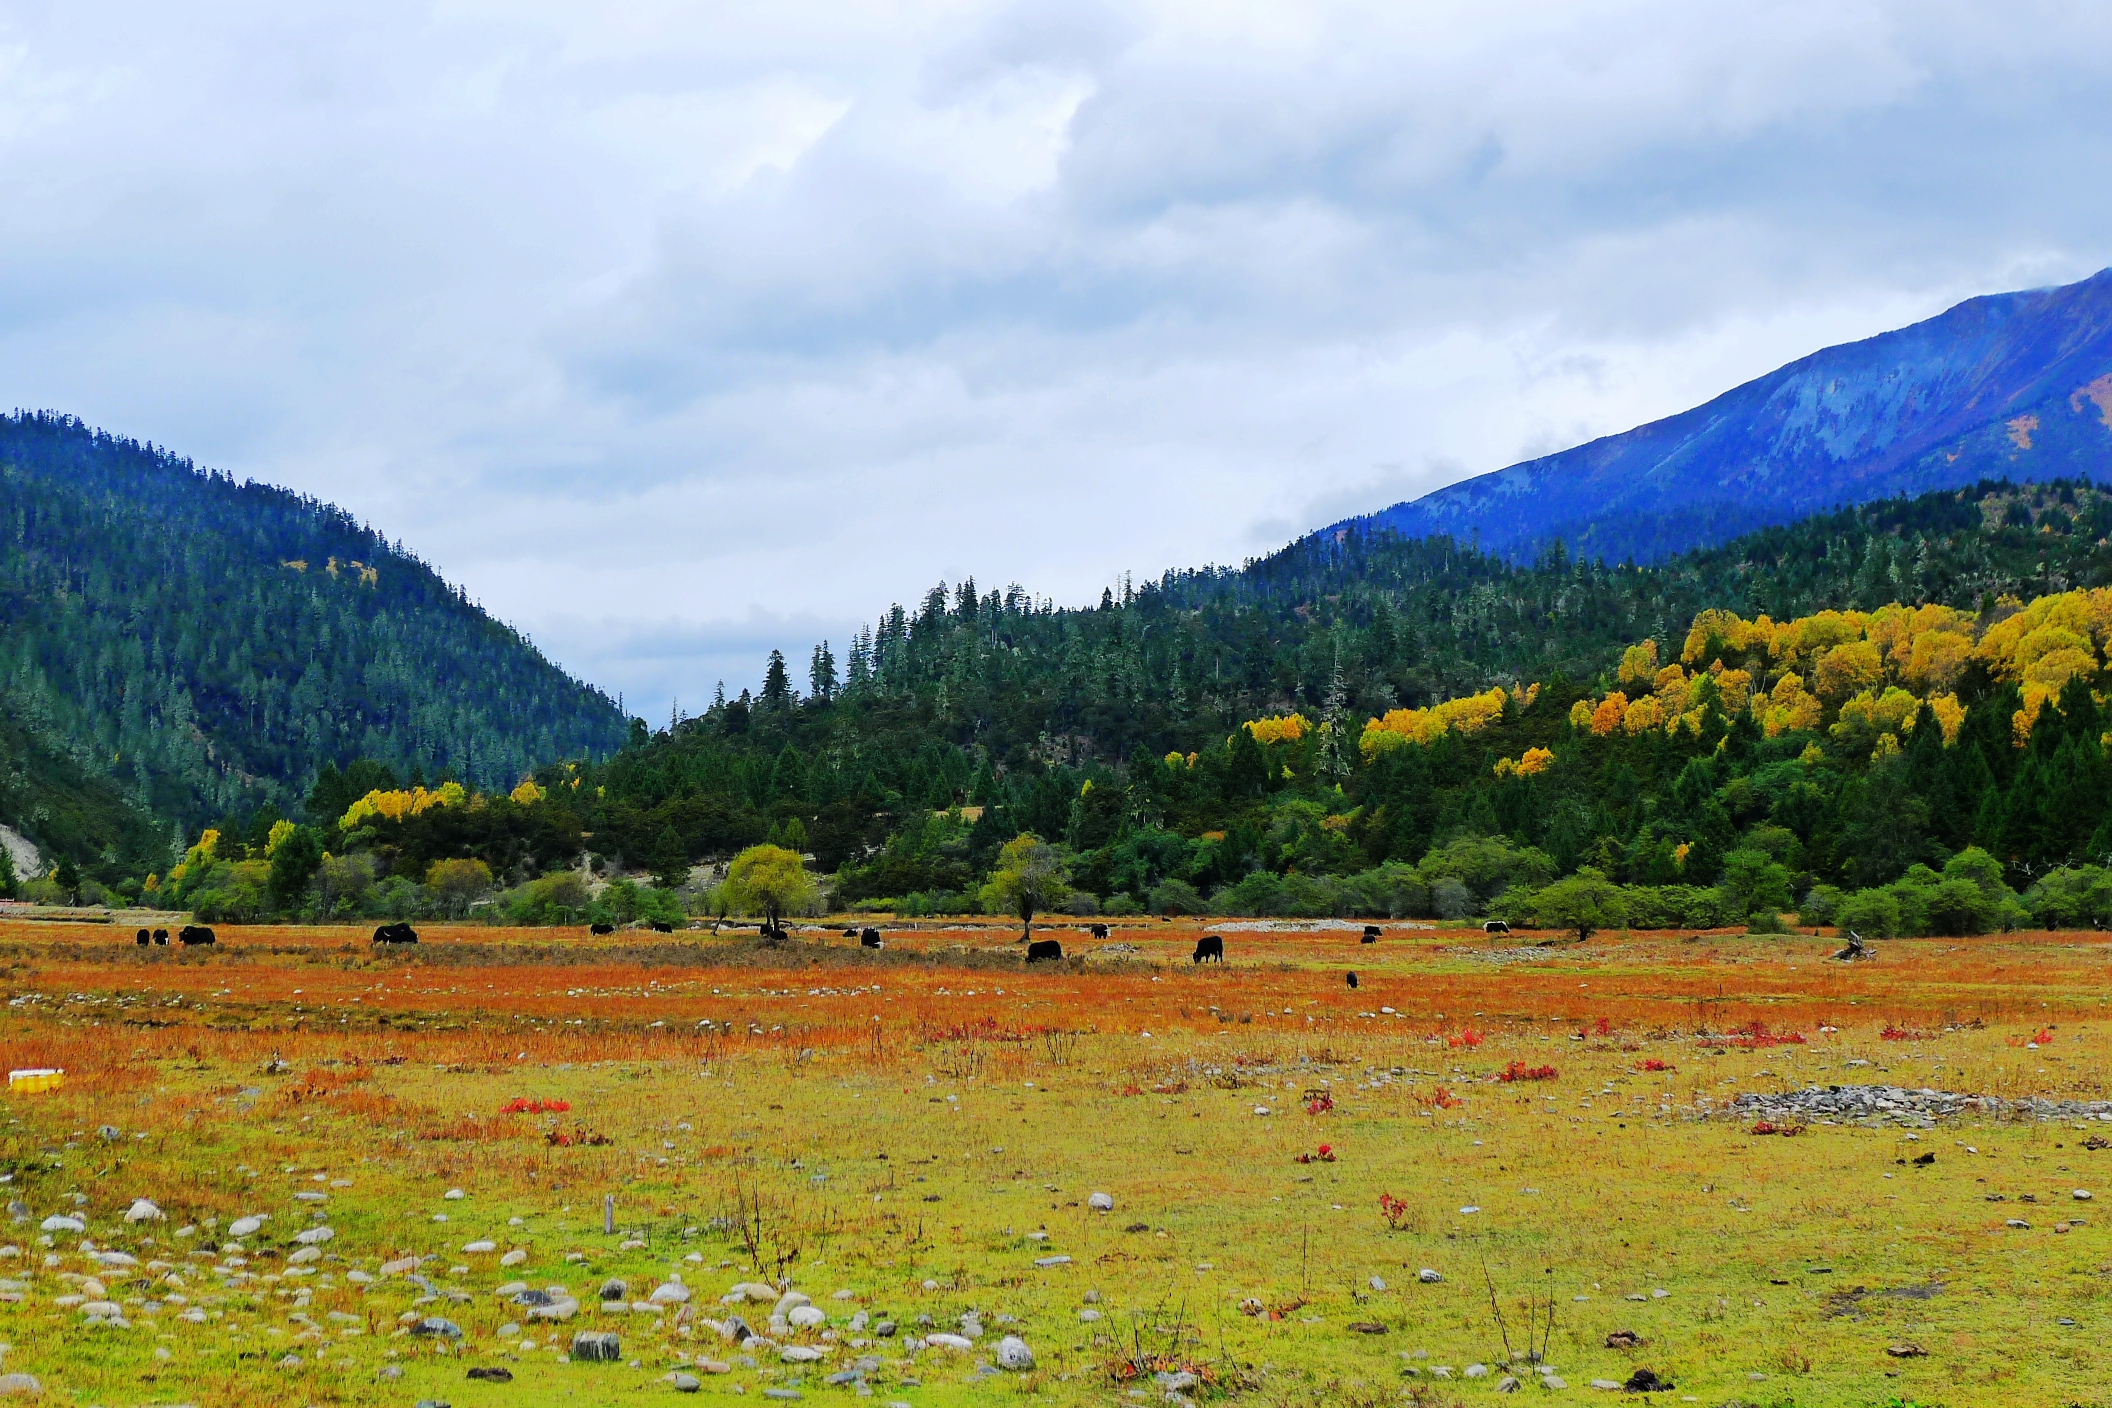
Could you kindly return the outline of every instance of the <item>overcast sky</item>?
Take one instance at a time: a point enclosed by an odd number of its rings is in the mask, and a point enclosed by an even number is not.
[[[568,666],[654,719],[754,681],[772,644],[795,659],[943,578],[1087,602],[1119,574],[1245,559],[1325,522],[1681,409],[1806,352],[1915,320],[1972,294],[2072,280],[2112,262],[2112,5],[2026,0],[1273,3],[536,3],[0,3],[0,400],[70,412],[225,469],[338,501],[427,559]]]

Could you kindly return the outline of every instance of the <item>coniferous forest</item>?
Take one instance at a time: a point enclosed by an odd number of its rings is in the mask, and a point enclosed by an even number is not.
[[[717,698],[702,715],[596,734],[553,688],[538,727],[464,743],[439,716],[388,713],[390,674],[350,668],[383,613],[331,615],[342,593],[358,604],[374,542],[302,548],[340,571],[291,568],[279,541],[254,553],[316,623],[314,676],[342,687],[339,719],[393,718],[362,733],[216,695],[218,716],[281,785],[245,793],[225,780],[212,753],[188,769],[149,736],[130,772],[119,733],[101,784],[142,815],[183,827],[182,845],[82,857],[102,887],[223,917],[484,915],[517,922],[670,920],[742,904],[721,863],[758,846],[806,863],[800,904],[914,913],[1004,911],[1019,836],[1037,837],[1059,878],[1044,900],[1075,911],[1495,917],[1583,933],[1611,924],[1715,926],[1842,922],[1869,936],[2112,919],[2105,707],[2096,690],[2112,625],[2112,497],[2087,484],[1986,485],[1830,514],[1642,567],[1571,559],[1557,547],[1518,567],[1445,540],[1346,533],[1310,538],[1246,567],[1170,574],[1077,609],[961,582],[888,610],[853,639],[773,658],[761,687]],[[530,695],[550,668],[430,578],[457,641],[485,640]],[[248,679],[262,657],[229,611],[227,626],[181,648],[221,681]],[[86,659],[56,631],[39,636],[42,677],[92,683],[113,645]],[[44,566],[44,591],[94,598],[93,567]],[[349,535],[316,506],[286,501],[286,519]],[[78,740],[56,709],[40,738]]]
[[[1440,539],[1335,530],[1238,568],[1171,573],[1072,610],[1009,588],[943,583],[844,640],[773,657],[761,683],[654,729],[568,677],[423,565],[330,506],[221,476],[60,417],[0,420],[0,685],[7,699],[0,815],[60,862],[39,881],[0,873],[5,889],[182,906],[219,917],[477,914],[520,921],[673,919],[743,901],[721,864],[754,847],[775,847],[801,875],[795,905],[963,913],[1011,907],[1004,879],[1029,835],[1057,880],[1043,900],[1080,912],[1239,912],[1304,915],[1491,915],[1539,925],[1850,923],[1873,934],[2112,919],[2104,669],[2112,618],[2112,496],[2086,483],[1981,486],[1844,510],[1643,566],[1572,558],[1556,545],[1522,566]]]

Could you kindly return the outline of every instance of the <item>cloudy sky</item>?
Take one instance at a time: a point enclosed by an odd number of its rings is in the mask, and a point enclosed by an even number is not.
[[[2067,281],[2112,263],[2112,6],[2044,0],[1633,0],[1129,3],[1119,0],[554,4],[532,1],[150,4],[0,0],[0,381],[12,405],[60,409],[226,469],[337,500],[422,555],[573,669],[652,717],[755,680],[772,644],[796,658],[943,578],[1089,601],[1121,573],[1244,559],[1311,527],[1688,406],[1810,350],[1916,320],[1975,293]]]

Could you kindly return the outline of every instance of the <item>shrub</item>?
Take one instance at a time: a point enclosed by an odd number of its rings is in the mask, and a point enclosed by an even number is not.
[[[1151,892],[1151,909],[1166,915],[1193,915],[1201,913],[1205,907],[1204,899],[1194,886],[1183,880],[1170,878],[1160,882]]]
[[[1900,932],[1901,916],[1899,900],[1890,891],[1881,889],[1864,889],[1845,896],[1838,904],[1835,924],[1844,932],[1852,931],[1865,939],[1891,937]]]
[[[1814,885],[1806,895],[1799,909],[1799,922],[1812,925],[1828,925],[1833,923],[1844,892],[1834,885]]]

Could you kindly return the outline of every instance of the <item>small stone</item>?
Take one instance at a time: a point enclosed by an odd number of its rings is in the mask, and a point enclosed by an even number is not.
[[[576,1361],[605,1362],[618,1362],[621,1358],[620,1336],[613,1332],[584,1331],[575,1334],[571,1343],[571,1358]]]
[[[1002,1369],[1010,1371],[1025,1371],[1033,1368],[1035,1361],[1031,1350],[1024,1340],[1016,1336],[1007,1335],[1001,1340],[996,1351],[997,1364]]]
[[[820,1361],[826,1357],[824,1350],[807,1346],[786,1346],[780,1350],[780,1358],[783,1363],[814,1363]]]
[[[411,1327],[411,1334],[416,1337],[460,1339],[463,1333],[460,1327],[453,1322],[442,1317],[429,1316],[421,1319]]]
[[[1565,1390],[1568,1386],[1567,1382],[1555,1374],[1544,1374],[1542,1378],[1543,1386],[1551,1390]]]
[[[898,1327],[896,1322],[890,1319],[877,1322],[872,1329],[875,1336],[882,1338],[891,1338],[897,1334]]]
[[[805,1305],[792,1308],[786,1318],[790,1326],[801,1329],[810,1329],[827,1324],[827,1313],[816,1306]]]
[[[1652,1289],[1650,1293],[1651,1299],[1663,1299],[1669,1297],[1670,1292],[1662,1288]]]
[[[663,1381],[669,1384],[674,1391],[682,1393],[698,1393],[701,1388],[701,1380],[691,1374],[677,1371],[666,1375]]]
[[[526,1249],[516,1248],[510,1250],[501,1257],[499,1264],[503,1267],[511,1267],[525,1263],[528,1259],[529,1254]]]
[[[723,1303],[732,1303],[740,1299],[757,1304],[774,1302],[779,1296],[776,1289],[766,1284],[753,1282],[745,1282],[734,1285]]]
[[[1434,1269],[1428,1268],[1423,1268],[1418,1271],[1418,1282],[1425,1284],[1434,1284],[1441,1283],[1443,1279],[1442,1275]]]
[[[762,1389],[762,1396],[767,1399],[787,1401],[797,1401],[803,1399],[803,1395],[796,1389],[773,1387]]]
[[[1477,1363],[1466,1365],[1463,1371],[1463,1376],[1470,1379],[1475,1379],[1486,1377],[1490,1371],[1487,1365]]]
[[[1046,1269],[1071,1264],[1072,1258],[1068,1255],[1054,1255],[1046,1257],[1036,1258],[1034,1264],[1037,1268]]]
[[[85,1223],[81,1218],[55,1214],[44,1219],[40,1225],[42,1231],[49,1233],[70,1232],[77,1233],[85,1231]]]
[[[624,1301],[628,1299],[628,1285],[623,1279],[612,1278],[604,1282],[598,1293],[600,1299],[604,1301]]]
[[[261,1230],[263,1220],[261,1216],[252,1215],[238,1218],[228,1226],[228,1235],[237,1239],[246,1238]]]
[[[378,1269],[378,1275],[385,1276],[405,1274],[416,1270],[419,1260],[413,1256],[401,1258],[383,1263]]]
[[[1520,1383],[1518,1379],[1508,1374],[1498,1379],[1494,1386],[1495,1391],[1501,1393],[1513,1393],[1519,1391]]]
[[[2088,1201],[2092,1199],[2092,1194],[2089,1190],[2083,1189],[2074,1189],[2071,1196],[2074,1200],[2081,1201]]]
[[[34,1396],[41,1393],[41,1382],[29,1373],[12,1372],[0,1375],[0,1396]]]
[[[856,1298],[855,1292],[848,1288],[842,1288],[833,1293],[831,1299],[838,1301],[849,1301]]]
[[[464,1190],[457,1188],[453,1188],[446,1191],[443,1195],[444,1200],[463,1200],[466,1196]]]
[[[940,1332],[926,1336],[925,1341],[928,1345],[962,1351],[967,1351],[974,1348],[973,1340],[961,1335]]]
[[[1375,1292],[1383,1292],[1388,1288],[1383,1278],[1378,1276],[1372,1276],[1369,1280],[1369,1288]]]
[[[495,1242],[488,1240],[476,1240],[463,1245],[461,1249],[463,1254],[487,1254],[496,1250]]]
[[[1888,1346],[1886,1352],[1888,1356],[1896,1358],[1911,1358],[1926,1357],[1928,1352],[1921,1346],[1908,1342],[1904,1342]]]
[[[148,1199],[141,1198],[134,1201],[124,1216],[124,1221],[131,1224],[164,1219],[165,1215],[158,1206]]]
[[[678,1281],[671,1280],[656,1287],[649,1297],[650,1302],[657,1305],[670,1305],[687,1303],[691,1296],[691,1290]]]
[[[2011,1229],[2024,1230],[2029,1230],[2030,1226],[2029,1222],[2021,1219],[2012,1218],[2006,1220],[2006,1226]]]
[[[327,1226],[318,1226],[306,1229],[296,1234],[294,1240],[303,1245],[313,1245],[328,1242],[334,1238],[334,1230]]]
[[[1093,1323],[1102,1320],[1102,1312],[1095,1308],[1087,1307],[1081,1309],[1078,1313],[1078,1318],[1081,1323]],[[1244,1302],[1241,1308],[1244,1309]]]
[[[1594,1379],[1589,1381],[1589,1386],[1594,1389],[1616,1391],[1622,1388],[1621,1382],[1607,1379]]]
[[[1103,1212],[1112,1211],[1114,1207],[1114,1201],[1109,1193],[1101,1192],[1094,1192],[1088,1197],[1087,1204],[1089,1209]]]

